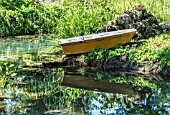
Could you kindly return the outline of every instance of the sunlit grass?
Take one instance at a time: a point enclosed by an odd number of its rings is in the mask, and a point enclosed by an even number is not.
[[[1,28],[0,32],[3,36],[14,35],[28,34],[43,33],[51,33],[55,34],[58,39],[68,38],[70,37],[94,33],[100,28],[105,26],[108,21],[115,19],[116,16],[123,14],[124,11],[129,9],[138,4],[144,4],[147,10],[148,10],[157,18],[159,22],[165,21],[170,19],[170,5],[169,0],[150,0],[146,1],[142,0],[109,0],[105,1],[101,0],[88,0],[84,1],[76,0],[64,1],[66,0],[61,0],[60,2],[56,2],[48,4],[31,4],[26,1],[23,5],[20,10],[14,9],[16,10],[3,10],[9,7],[15,7],[13,6],[2,6],[1,8],[3,12],[0,15],[2,21],[3,19],[3,23],[1,23]],[[28,15],[28,17],[24,19],[23,15]],[[25,7],[30,4],[28,8]]]

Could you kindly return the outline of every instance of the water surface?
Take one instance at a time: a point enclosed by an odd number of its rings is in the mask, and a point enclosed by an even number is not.
[[[52,114],[62,114],[78,115],[85,114],[90,115],[109,114],[113,115],[140,114],[156,115],[157,114],[166,115],[170,114],[170,81],[167,80],[165,76],[161,76],[147,75],[134,72],[116,72],[113,70],[106,71],[86,69],[87,68],[79,68],[72,72],[73,69],[57,68],[42,68],[41,64],[43,60],[50,61],[56,60],[58,53],[62,53],[56,49],[58,48],[57,39],[52,38],[48,37],[38,37],[26,38],[22,38],[17,38],[7,39],[0,42],[0,110],[0,114],[5,114],[9,115],[16,114],[29,114],[33,115]],[[39,63],[40,63],[40,66],[33,67],[28,65],[33,65]]]

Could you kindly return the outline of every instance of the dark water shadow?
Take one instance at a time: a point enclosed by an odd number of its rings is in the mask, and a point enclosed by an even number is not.
[[[73,74],[68,72],[64,72],[64,73],[61,78],[60,83],[61,86],[66,86],[71,87],[84,89],[88,90],[104,92],[115,93],[131,95],[134,95],[135,94],[133,89],[132,89],[131,85],[123,83],[122,84],[113,82],[105,81],[100,82],[96,81],[89,77],[81,76],[83,75]]]
[[[153,86],[159,82],[165,82],[167,81],[163,81],[159,76],[155,76],[150,74],[146,74],[140,73],[133,71],[121,71],[105,70],[101,70],[89,68],[73,68],[67,67],[69,68],[65,68],[60,80],[60,85],[65,86],[71,87],[78,88],[95,91],[104,92],[115,93],[131,95],[135,95],[135,92],[145,93],[152,92],[156,88]],[[148,84],[146,85],[140,85],[142,84]]]

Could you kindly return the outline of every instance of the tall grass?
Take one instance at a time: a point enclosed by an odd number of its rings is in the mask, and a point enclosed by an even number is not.
[[[101,0],[87,1],[83,2],[75,0],[71,1],[73,2],[66,2],[66,5],[65,3],[64,7],[69,9],[66,10],[66,15],[65,15],[58,20],[58,25],[56,29],[59,31],[57,35],[59,39],[61,38],[65,38],[82,35],[93,33],[95,33],[97,30],[105,25],[107,21],[112,20],[115,16],[116,14],[120,14],[121,12],[116,8],[112,7],[108,7],[108,1],[106,5],[105,2]],[[110,3],[109,4],[112,6]]]
[[[124,11],[129,9],[138,4],[143,4],[158,20],[160,22],[170,19],[170,1],[168,0],[111,0],[62,0],[59,2],[54,2],[46,4],[46,3],[39,4],[34,2],[31,4],[30,2],[34,0],[23,0],[27,2],[20,5],[22,7],[16,7],[14,3],[14,5],[7,4],[11,7],[6,8],[5,6],[0,3],[0,10],[1,10],[0,14],[0,18],[1,24],[0,31],[1,35],[5,36],[14,35],[26,34],[45,33],[51,33],[55,34],[59,39],[88,34],[96,32],[98,28],[104,27],[108,20],[113,20],[117,15],[121,15]],[[30,16],[23,17],[28,14]]]
[[[100,0],[86,0],[82,1],[78,0],[71,0],[70,2],[66,1],[60,2],[60,3],[64,9],[63,10],[65,14],[61,17],[59,18],[57,28],[56,26],[57,35],[59,39],[63,38],[67,38],[86,34],[95,33],[98,28],[104,27],[107,22],[116,18],[116,16],[121,15],[124,11],[129,9],[138,4],[142,4],[157,18],[159,22],[165,21],[170,19],[170,2],[167,1],[169,0],[156,0],[158,1],[152,0],[145,1],[143,0],[104,0],[106,1]]]

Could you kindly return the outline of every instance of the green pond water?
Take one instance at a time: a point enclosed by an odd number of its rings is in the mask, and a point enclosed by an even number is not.
[[[12,38],[0,41],[0,115],[40,115],[44,114],[65,115],[104,115],[108,114],[113,115],[131,115],[135,114],[152,115],[170,115],[170,81],[167,76],[160,76],[148,75],[135,72],[126,72],[110,70],[104,71],[86,68],[45,68],[40,64],[45,61],[51,62],[57,59],[57,54],[61,53],[61,50],[58,50],[57,40],[51,36],[49,37],[42,36],[38,37],[22,37]]]

